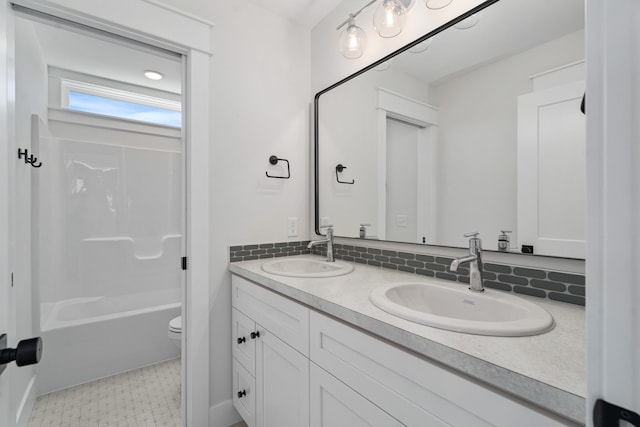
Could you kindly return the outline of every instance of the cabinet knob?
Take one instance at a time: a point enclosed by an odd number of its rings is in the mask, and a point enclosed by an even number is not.
[[[239,398],[243,398],[241,397],[246,396],[246,390],[241,390],[243,391],[238,391],[237,395],[238,397]]]
[[[242,337],[237,338],[237,342],[238,344],[242,344],[242,343],[246,342],[246,338],[244,336]]]
[[[251,339],[255,339],[260,337],[260,332],[258,331],[254,332],[250,332],[252,333],[250,335]]]

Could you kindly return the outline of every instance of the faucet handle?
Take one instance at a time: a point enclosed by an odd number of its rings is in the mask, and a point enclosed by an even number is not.
[[[473,237],[471,238],[476,238],[478,237],[480,233],[478,232],[469,232],[464,234],[464,237],[468,238]]]
[[[325,224],[327,225],[322,225],[318,228],[333,228],[333,225],[329,224]]]

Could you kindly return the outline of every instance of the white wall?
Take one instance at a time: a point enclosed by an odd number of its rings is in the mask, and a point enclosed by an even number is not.
[[[35,253],[32,249],[31,239],[32,235],[31,215],[31,191],[38,191],[32,185],[32,179],[37,171],[30,166],[16,161],[15,172],[16,185],[15,194],[16,212],[18,216],[14,218],[13,229],[15,234],[14,259],[15,307],[21,307],[16,313],[16,338],[21,339],[31,338],[39,333],[38,310],[33,310],[34,302],[38,300],[37,291],[32,272],[32,257]],[[31,23],[18,19],[16,23],[16,73],[20,78],[16,79],[16,146],[29,149],[30,154],[35,151],[37,157],[37,147],[31,145],[31,114],[39,114],[46,118],[47,106],[47,83],[46,64]],[[11,394],[12,399],[16,399],[11,404],[12,408],[18,408],[34,373],[34,368],[30,366],[14,369],[15,380],[12,384],[19,390]],[[30,410],[28,405],[34,402],[27,402],[25,409],[27,419]],[[23,419],[18,425],[25,425],[27,420]]]
[[[584,31],[578,31],[521,53],[487,65],[434,87],[435,103],[439,108],[438,164],[448,166],[438,168],[438,185],[439,191],[437,200],[438,240],[444,244],[454,246],[465,246],[467,241],[461,231],[479,231],[485,238],[485,248],[497,250],[497,237],[501,229],[514,231],[512,242],[516,242],[517,198],[516,188],[517,178],[516,162],[517,136],[517,96],[532,92],[532,83],[529,76],[584,59]],[[491,209],[473,209],[488,203],[492,204]],[[471,207],[474,215],[468,215]]]
[[[211,119],[211,210],[212,214],[211,247],[211,404],[214,408],[212,425],[224,425],[216,410],[228,404],[231,397],[230,302],[230,276],[228,272],[228,245],[308,239],[311,215],[308,202],[310,181],[309,156],[310,89],[309,32],[301,27],[243,0],[227,2],[206,2],[195,0],[172,0],[165,2],[185,11],[214,22],[211,91],[212,114]],[[266,179],[265,171],[282,172],[276,168],[269,169],[268,159],[271,154],[291,161],[291,180]],[[299,236],[288,238],[286,232],[287,217],[298,217]]]

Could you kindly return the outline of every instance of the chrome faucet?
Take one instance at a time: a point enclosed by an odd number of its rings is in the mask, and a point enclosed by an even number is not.
[[[465,237],[469,237],[469,255],[454,259],[451,264],[450,269],[451,271],[456,272],[460,265],[468,262],[470,269],[470,284],[469,289],[476,292],[482,292],[484,291],[482,271],[483,272],[481,256],[481,240],[478,236],[478,232],[464,234]]]
[[[334,253],[334,242],[333,225],[324,225],[319,228],[327,228],[326,235],[326,239],[310,241],[306,249],[310,249],[315,246],[322,244],[326,244],[327,248],[327,262],[335,262]]]

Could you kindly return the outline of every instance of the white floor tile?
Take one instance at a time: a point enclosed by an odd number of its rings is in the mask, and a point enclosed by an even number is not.
[[[181,371],[180,359],[178,358],[74,387],[45,395],[38,398],[28,427],[136,427],[181,426],[181,397],[180,393]]]

